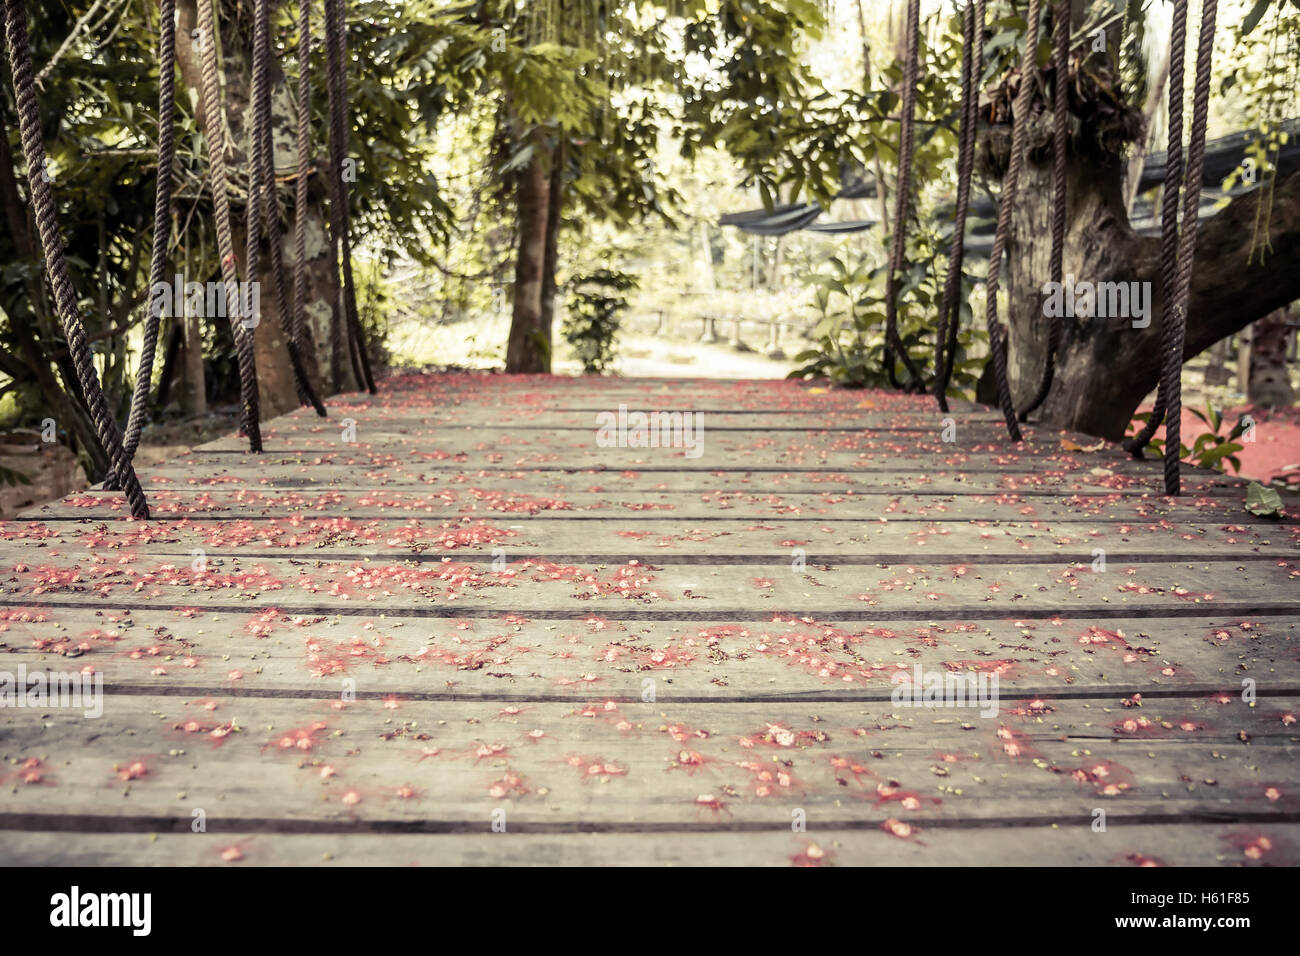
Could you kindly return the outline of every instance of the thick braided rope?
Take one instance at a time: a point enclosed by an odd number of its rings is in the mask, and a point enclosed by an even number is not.
[[[891,384],[898,388],[894,358],[897,353],[909,375],[908,390],[923,389],[921,374],[909,356],[898,332],[898,273],[902,270],[905,256],[906,225],[911,185],[914,145],[915,110],[918,78],[920,0],[908,0],[898,162],[895,217],[887,281],[886,304],[886,329],[885,364]]]
[[[167,255],[171,234],[171,205],[174,146],[175,34],[175,0],[160,0],[159,75],[159,103],[158,164],[150,270],[150,290],[157,288],[166,281]],[[132,460],[140,440],[145,408],[149,394],[161,316],[151,310],[145,321],[141,356],[124,443],[127,459]]]
[[[1199,221],[1200,189],[1204,156],[1204,143],[1207,125],[1213,50],[1218,0],[1204,0],[1197,58],[1192,121],[1186,166],[1182,224],[1180,230],[1174,290],[1174,303],[1169,315],[1169,332],[1164,344],[1163,386],[1166,396],[1164,470],[1166,495],[1181,495],[1180,427],[1181,423],[1181,373],[1184,357],[1187,312]]]
[[[1160,271],[1162,356],[1167,347],[1174,293],[1179,230],[1178,217],[1181,192],[1184,186],[1183,105],[1185,82],[1185,61],[1186,27],[1188,11],[1187,0],[1175,0],[1172,23],[1168,84],[1168,134],[1166,156],[1166,172],[1162,196],[1160,249]],[[1144,458],[1144,450],[1165,418],[1167,394],[1165,388],[1162,363],[1162,374],[1155,403],[1146,423],[1136,434],[1124,442],[1122,446],[1136,458]]]
[[[209,150],[209,173],[222,278],[226,291],[227,312],[236,346],[240,379],[242,432],[248,437],[251,452],[259,453],[263,450],[260,429],[260,407],[252,330],[243,325],[240,315],[237,266],[232,237],[225,162],[227,138],[224,110],[220,93],[212,0],[198,0],[198,19],[200,35],[202,75],[202,104]],[[253,191],[250,178],[250,204]]]
[[[1009,234],[1011,216],[1024,158],[1024,145],[1029,108],[1031,104],[1039,29],[1040,0],[1030,0],[1029,4],[1024,52],[1021,61],[1018,93],[1014,106],[1011,146],[1009,164],[1003,183],[993,247],[990,256],[986,286],[986,322],[1000,405],[1011,439],[1020,442],[1022,437],[1007,378],[1006,359],[997,312],[997,293],[999,288],[1001,264]]]
[[[145,319],[140,360],[123,442],[126,461],[132,461],[140,441],[150,390],[162,310],[154,310],[152,292],[166,282],[167,254],[171,233],[170,211],[173,173],[174,140],[175,0],[160,0],[159,71],[159,127],[158,166],[150,267],[150,307]],[[105,488],[120,489],[120,476],[114,472],[105,483]]]
[[[302,347],[304,340],[306,293],[306,233],[308,190],[308,177],[311,166],[310,93],[310,72],[309,65],[311,46],[310,23],[311,0],[299,0],[298,40],[298,60],[299,64],[297,126],[297,167],[295,185],[295,213],[294,232],[295,254],[294,283],[294,302],[291,330],[291,338]]]
[[[24,0],[5,0],[6,38],[30,193],[48,275],[56,307],[79,384],[83,391],[101,443],[109,459],[111,469],[119,478],[133,517],[146,520],[149,516],[147,501],[130,460],[126,455],[117,424],[110,413],[91,356],[84,327],[78,310],[76,293],[69,275],[51,187],[45,176],[46,155],[41,135],[40,111],[35,91]]]
[[[343,178],[343,165],[347,150],[346,90],[346,44],[343,0],[325,0],[327,68],[331,130],[330,143],[332,195],[331,206],[331,226],[339,247],[342,264],[341,306],[346,323],[345,333],[355,351],[351,356],[357,372],[358,385],[373,394],[375,390],[369,367],[358,317],[351,255],[350,218]]]
[[[264,232],[267,240],[271,272],[274,282],[280,327],[285,338],[299,404],[313,406],[322,418],[326,415],[324,407],[316,396],[307,375],[298,341],[293,336],[293,326],[284,271],[279,205],[277,195],[272,127],[271,87],[269,66],[272,54],[270,43],[269,0],[255,0],[255,44],[259,34],[262,48],[260,60],[262,73],[258,86],[259,94],[254,104],[256,131],[261,140],[260,166],[253,171],[259,181]]]
[[[962,24],[963,29],[961,123],[957,164],[957,192],[954,228],[940,310],[936,347],[934,392],[940,411],[948,412],[947,392],[954,361],[956,334],[960,319],[959,297],[964,256],[964,234],[968,215],[974,153],[978,82],[982,69],[982,49],[984,0],[969,0],[963,11]],[[954,341],[947,345],[950,334]]]
[[[1069,68],[1069,54],[1071,37],[1070,0],[1055,0],[1053,34],[1054,39],[1053,62],[1054,76],[1053,99],[1053,210],[1050,261],[1050,280],[1059,286],[1063,278],[1063,257],[1067,226],[1067,175]],[[1055,368],[1062,332],[1062,320],[1059,311],[1049,319],[1049,339],[1043,374],[1037,393],[1019,415],[1022,422],[1046,400],[1054,380]]]
[[[246,241],[245,276],[248,281],[258,280],[261,272],[261,239],[264,184],[261,178],[266,140],[262,126],[267,121],[260,108],[267,80],[266,52],[263,33],[268,24],[255,12],[266,0],[256,0],[253,22],[253,43],[250,61],[250,81],[249,98],[251,118],[248,128],[248,187],[245,208]]]
[[[972,176],[975,159],[975,148],[978,132],[979,100],[984,58],[984,26],[986,5],[984,0],[975,0],[974,45],[972,53],[971,77],[973,85],[969,109],[970,127],[969,132],[967,177]],[[943,386],[945,393],[952,378],[956,358],[960,319],[961,298],[959,294],[952,304],[951,320],[948,327],[943,374]],[[960,293],[960,274],[956,291]],[[964,241],[961,254],[964,261]],[[946,396],[943,404],[946,410]]]

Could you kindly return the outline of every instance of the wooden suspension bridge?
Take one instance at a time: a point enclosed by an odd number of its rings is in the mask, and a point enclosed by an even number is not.
[[[375,395],[340,396],[328,421],[305,409],[264,424],[265,455],[249,456],[234,435],[140,472],[153,518],[134,521],[120,492],[78,493],[3,525],[0,671],[102,675],[102,715],[44,706],[0,708],[0,861],[9,864],[850,864],[1267,865],[1300,863],[1300,786],[1295,773],[1300,711],[1300,522],[1252,517],[1240,480],[1189,469],[1181,499],[1161,496],[1160,464],[1033,424],[1013,447],[997,412],[963,404],[942,417],[928,396],[827,390],[795,383],[445,375],[389,378]],[[598,444],[597,415],[618,409],[703,412],[702,452]],[[997,691],[980,706],[936,707],[896,692],[937,675],[971,675]]]

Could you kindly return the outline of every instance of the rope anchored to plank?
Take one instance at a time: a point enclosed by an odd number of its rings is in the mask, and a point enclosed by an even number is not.
[[[250,209],[260,209],[269,252],[270,268],[274,282],[280,327],[285,337],[299,405],[311,405],[320,417],[326,417],[327,413],[308,376],[302,348],[301,324],[292,319],[284,274],[279,206],[277,198],[272,130],[271,86],[269,65],[271,60],[269,0],[256,0],[254,9],[253,98],[253,134],[255,141],[250,154],[254,159],[250,177]],[[254,224],[250,215],[250,235],[253,235]],[[252,199],[257,193],[256,206]],[[255,274],[250,266],[249,275]]]
[[[909,376],[908,390],[924,391],[923,378],[907,351],[898,331],[898,275],[904,266],[907,216],[908,212],[913,160],[916,93],[918,78],[920,0],[908,0],[906,30],[906,47],[904,63],[896,205],[886,292],[886,339],[884,359],[890,382],[897,388],[900,384],[896,378],[895,355],[901,360]]]
[[[237,280],[238,276],[233,244],[225,162],[227,138],[224,110],[220,91],[212,0],[198,0],[199,40],[201,47],[202,85],[202,105],[209,150],[209,170],[221,272],[227,301],[227,310],[237,351],[241,394],[241,429],[248,439],[251,452],[259,453],[263,450],[260,429],[260,410],[253,333],[241,319]],[[250,259],[248,274],[255,274],[255,259]],[[250,207],[254,191],[250,188]]]
[[[62,237],[59,230],[52,188],[45,174],[46,156],[41,133],[40,112],[35,92],[25,7],[22,0],[5,0],[4,6],[8,55],[20,123],[20,131],[30,193],[49,280],[53,291],[55,308],[65,335],[78,380],[95,424],[97,436],[109,459],[111,473],[117,476],[134,518],[147,519],[149,515],[147,501],[130,459],[127,455],[117,423],[109,411],[91,355],[84,326],[78,309],[76,293],[69,274]]]
[[[1170,62],[1168,168],[1171,175],[1167,177],[1162,206],[1161,261],[1162,307],[1162,372],[1155,405],[1144,428],[1124,445],[1138,459],[1163,420],[1165,425],[1164,480],[1166,495],[1181,495],[1181,373],[1185,349],[1187,312],[1198,225],[1213,52],[1217,15],[1217,0],[1204,0],[1197,55],[1192,125],[1185,161],[1183,157],[1182,120],[1187,0],[1175,0]],[[1178,223],[1179,190],[1182,194],[1182,223]],[[1177,168],[1177,180],[1171,178]]]
[[[934,393],[941,411],[948,412],[947,391],[953,372],[960,319],[960,302],[965,230],[969,209],[978,108],[978,89],[983,67],[983,38],[986,0],[970,0],[963,11],[962,25],[963,33],[961,124],[957,167],[957,193],[954,229],[940,311],[936,350]]]
[[[1067,222],[1067,153],[1069,126],[1068,107],[1068,76],[1071,35],[1070,14],[1070,0],[1056,0],[1053,15],[1054,48],[1053,53],[1053,210],[1050,261],[1050,279],[1059,289],[1063,276],[1063,259]],[[1048,396],[1054,379],[1056,362],[1062,333],[1062,320],[1059,310],[1055,310],[1049,320],[1049,338],[1043,373],[1037,393],[1019,413],[1019,421],[1026,422],[1030,414],[1041,406]]]
[[[986,282],[986,323],[1000,406],[1011,440],[1018,442],[1022,440],[1017,414],[1012,401],[1007,377],[1006,356],[1001,326],[998,319],[997,294],[1000,284],[1000,270],[1010,230],[1012,212],[1024,160],[1026,128],[1033,89],[1032,77],[1034,73],[1038,41],[1041,0],[1029,0],[1025,45],[1020,64],[1019,86],[1013,109],[1012,137],[1009,164],[1003,182],[994,241],[990,257]]]

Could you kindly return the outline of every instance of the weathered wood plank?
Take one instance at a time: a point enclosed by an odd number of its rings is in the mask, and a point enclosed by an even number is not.
[[[924,671],[997,674],[1003,693],[1042,697],[1240,694],[1243,678],[1256,680],[1259,695],[1274,696],[1300,687],[1295,661],[1300,650],[1300,616],[1245,620],[1208,617],[1107,620],[1101,628],[1085,620],[972,622],[938,619],[891,622],[886,626],[837,625],[805,621],[690,623],[596,619],[562,624],[494,618],[417,618],[324,616],[304,619],[270,608],[227,614],[196,608],[184,612],[108,607],[9,609],[0,625],[0,671],[94,669],[114,692],[227,696],[264,694],[321,698],[335,697],[346,680],[359,696],[411,695],[422,699],[571,700],[597,693],[610,699],[638,701],[651,680],[660,697],[681,700],[888,700],[896,673]]]
[[[0,866],[395,866],[746,866],[1134,866],[1295,865],[1300,858],[1300,824],[1217,825],[1185,824],[1150,826],[1112,821],[1103,834],[1089,828],[1015,824],[974,829],[919,828],[913,838],[901,839],[880,829],[830,830],[814,827],[802,835],[783,831],[610,833],[555,834],[474,832],[432,835],[415,833],[291,835],[259,832],[145,833],[48,832],[0,832]]]
[[[618,825],[706,823],[785,827],[798,809],[817,827],[878,826],[889,819],[926,822],[1008,818],[1088,825],[1097,809],[1141,823],[1144,817],[1300,823],[1300,793],[1277,772],[1300,753],[1300,732],[1280,718],[1298,708],[1294,697],[1264,708],[1202,700],[1163,701],[1134,710],[1079,701],[1056,702],[1044,713],[1006,711],[988,720],[973,709],[942,710],[821,703],[813,710],[745,704],[537,704],[515,713],[495,702],[358,701],[343,703],[255,700],[224,701],[112,696],[99,721],[64,712],[14,710],[0,737],[10,771],[0,792],[0,820],[27,814],[186,820],[202,809],[210,825],[237,832],[248,818],[341,822],[358,832],[396,820],[459,830],[487,824],[500,809],[511,822],[577,829],[582,822]],[[1117,721],[1146,717],[1163,739],[1115,731]]]

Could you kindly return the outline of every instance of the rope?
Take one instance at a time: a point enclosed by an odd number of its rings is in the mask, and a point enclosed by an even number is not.
[[[1019,443],[1022,437],[1007,378],[1006,361],[1001,327],[997,317],[997,293],[999,288],[1001,264],[1010,230],[1010,220],[1024,158],[1024,141],[1033,88],[1033,78],[1038,40],[1041,0],[1029,0],[1025,46],[1021,61],[1019,86],[1014,106],[1011,149],[1009,164],[1003,183],[993,247],[991,252],[986,283],[986,322],[1000,405],[1011,439]]]
[[[1184,181],[1183,110],[1187,9],[1187,0],[1175,0],[1172,23],[1168,85],[1168,116],[1167,165],[1162,197],[1160,253],[1160,270],[1162,350],[1166,347],[1174,290],[1178,244],[1178,212],[1180,196]],[[1158,387],[1156,402],[1146,423],[1138,433],[1123,443],[1123,447],[1136,459],[1142,459],[1144,450],[1165,418],[1167,396],[1163,375]]]
[[[289,337],[301,354],[305,338],[306,270],[306,235],[308,188],[308,176],[311,168],[310,91],[310,75],[309,64],[311,44],[310,25],[311,0],[299,0],[299,32],[298,55],[299,65],[297,135],[297,174],[295,184],[295,210],[294,233],[295,254],[294,273],[294,298]],[[313,390],[311,397],[319,415],[326,414]]]
[[[1063,277],[1063,257],[1067,223],[1067,171],[1069,70],[1069,52],[1071,37],[1070,0],[1055,0],[1053,31],[1054,41],[1053,64],[1054,77],[1053,98],[1053,211],[1050,262],[1050,280],[1059,286]],[[1020,411],[1019,417],[1022,422],[1045,401],[1051,389],[1062,331],[1062,319],[1059,313],[1050,317],[1048,346],[1042,378],[1037,393],[1027,406]]]
[[[1179,237],[1173,306],[1165,329],[1163,383],[1166,396],[1164,470],[1166,495],[1181,495],[1180,427],[1181,423],[1181,373],[1184,355],[1187,311],[1199,221],[1200,189],[1204,156],[1204,143],[1207,125],[1213,50],[1218,0],[1204,0],[1197,58],[1192,125],[1186,163],[1182,226]]]
[[[56,310],[63,328],[78,382],[85,396],[101,444],[109,459],[111,472],[118,474],[133,517],[147,520],[149,511],[146,499],[130,460],[126,455],[117,424],[110,413],[91,356],[83,323],[77,307],[77,296],[69,275],[63,242],[58,226],[52,188],[44,175],[46,155],[41,135],[41,115],[35,91],[24,0],[5,0],[6,39],[30,194]]]
[[[906,30],[896,206],[886,293],[886,341],[884,359],[890,382],[895,388],[900,387],[896,374],[894,358],[896,353],[906,369],[909,377],[908,390],[922,389],[922,376],[910,357],[899,335],[897,323],[898,302],[897,281],[905,261],[906,220],[909,203],[913,160],[915,111],[918,77],[920,0],[908,0]]]
[[[160,0],[159,73],[159,113],[158,166],[150,267],[150,292],[166,282],[167,255],[171,234],[171,204],[174,146],[175,38],[175,0]],[[140,360],[123,441],[126,461],[132,461],[139,445],[150,391],[162,310],[155,311],[151,305],[145,319]],[[105,483],[105,487],[117,490],[121,485],[121,476],[114,472]]]
[[[218,79],[218,68],[212,0],[198,0],[198,19],[200,35],[202,70],[202,104],[209,149],[209,170],[221,271],[226,294],[227,310],[237,351],[241,394],[241,430],[248,438],[251,452],[258,453],[263,451],[260,430],[260,408],[252,329],[245,328],[240,319],[237,264],[233,248],[225,163],[227,132]],[[252,250],[246,272],[250,275],[256,275],[256,250]],[[253,206],[255,189],[250,188],[249,206]]]
[[[957,166],[958,183],[954,229],[940,311],[940,322],[936,344],[936,367],[934,393],[941,411],[948,412],[947,392],[954,366],[957,335],[960,319],[960,295],[964,249],[964,237],[969,208],[978,108],[977,92],[982,71],[985,0],[970,0],[963,11],[963,34],[961,128]]]
[[[299,341],[294,336],[284,272],[279,207],[276,190],[269,66],[272,54],[270,43],[269,0],[256,0],[254,12],[255,21],[254,42],[261,50],[254,53],[254,64],[261,63],[262,76],[255,86],[260,90],[253,105],[255,113],[255,130],[261,138],[260,151],[261,165],[253,170],[261,196],[260,201],[277,301],[279,322],[286,341],[297,394],[300,405],[312,405],[320,417],[326,417],[326,410],[313,390],[306,372]]]
[[[346,97],[346,43],[342,0],[324,0],[327,70],[330,118],[331,212],[331,230],[341,252],[342,264],[342,309],[346,320],[348,337],[359,355],[358,384],[372,394],[376,391],[370,369],[358,316],[352,264],[350,230],[350,213],[346,199],[343,178],[343,165],[347,148]]]

